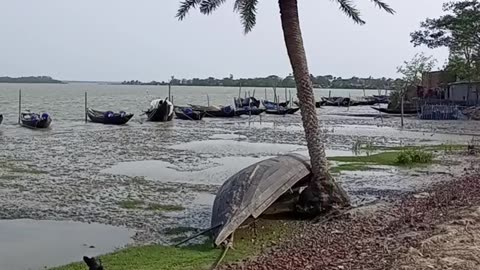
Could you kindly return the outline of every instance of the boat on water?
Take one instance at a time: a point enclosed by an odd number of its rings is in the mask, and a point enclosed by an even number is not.
[[[283,115],[290,114],[294,114],[301,109],[297,107],[296,108],[292,108],[278,107],[279,108],[270,109],[266,109],[265,112],[266,114]]]
[[[397,115],[401,114],[401,110],[399,109],[394,109],[382,108],[370,107],[373,109],[380,112],[390,114],[397,114]],[[404,114],[407,115],[414,115],[418,113],[419,112],[415,109],[416,110],[404,110]]]
[[[189,107],[175,107],[175,109],[174,111],[177,118],[184,120],[202,120],[206,113],[205,111],[195,110],[193,108]]]
[[[204,111],[205,113],[205,117],[217,117],[222,118],[235,117],[236,115],[236,111],[234,107],[229,105],[230,106],[205,106],[188,104],[192,107],[193,110]]]
[[[52,120],[48,113],[44,113],[40,114],[28,112],[25,112],[21,114],[20,118],[20,122],[22,126],[30,128],[36,129],[43,128],[41,129],[47,128],[49,127],[52,121]]]
[[[87,114],[91,122],[98,123],[116,125],[122,125],[127,123],[134,115],[130,113],[127,113],[123,111],[116,113],[112,111],[100,111],[89,108],[87,110]]]
[[[240,109],[238,109],[236,110],[236,114],[237,116],[246,115],[259,115],[266,111],[257,107],[244,107]]]
[[[161,122],[170,121],[173,119],[174,113],[174,107],[173,103],[168,100],[168,98],[164,98],[166,99],[156,99],[152,101],[151,100],[150,108],[144,113],[147,115],[148,121],[157,122]]]
[[[263,100],[262,103],[267,110],[270,109],[276,109],[277,106],[287,108],[290,102],[289,101],[283,102],[279,102],[279,103],[266,100]]]
[[[259,108],[261,103],[260,100],[257,99],[253,97],[248,97],[246,98],[236,98],[234,99],[236,108],[252,107],[256,107]]]

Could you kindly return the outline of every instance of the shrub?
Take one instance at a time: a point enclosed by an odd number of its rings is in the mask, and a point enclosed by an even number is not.
[[[405,150],[399,153],[397,157],[397,163],[400,164],[404,165],[415,164],[427,164],[432,162],[433,158],[433,154],[430,152],[425,151],[421,150],[409,149],[411,150]]]

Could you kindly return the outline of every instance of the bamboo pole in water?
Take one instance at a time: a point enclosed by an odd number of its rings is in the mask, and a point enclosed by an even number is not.
[[[331,98],[331,90],[329,90],[329,98]]]
[[[288,102],[287,89],[285,86],[285,101]]]
[[[210,103],[209,96],[207,93],[207,106],[210,107]]]
[[[267,89],[265,87],[265,100],[267,100]]]
[[[87,97],[87,92],[85,92],[85,116],[84,114],[85,119],[85,123],[87,123],[87,112],[88,108]]]
[[[171,83],[169,83],[168,86],[168,100],[172,101],[171,100]]]
[[[21,122],[21,95],[22,97],[21,93],[21,89],[19,89],[19,106],[18,121],[19,125]]]

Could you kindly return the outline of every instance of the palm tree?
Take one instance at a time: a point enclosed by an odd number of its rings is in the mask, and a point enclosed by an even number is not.
[[[302,194],[300,200],[304,211],[311,214],[317,214],[330,210],[334,207],[341,207],[349,205],[349,199],[347,194],[335,181],[328,171],[328,163],[325,152],[325,148],[322,140],[320,127],[316,112],[312,82],[308,68],[299,21],[297,0],[278,0],[285,43],[295,79],[298,97],[300,104],[302,120],[313,173],[313,177],[308,187]],[[235,0],[234,10],[240,14],[245,33],[250,32],[256,23],[256,15],[258,0]],[[178,20],[183,20],[186,16],[190,9],[199,7],[201,13],[208,15],[227,0],[182,0],[177,15]],[[350,0],[335,0],[339,5],[341,10],[356,23],[364,24],[359,12]],[[371,0],[375,5],[389,13],[394,14],[394,10],[381,0]]]

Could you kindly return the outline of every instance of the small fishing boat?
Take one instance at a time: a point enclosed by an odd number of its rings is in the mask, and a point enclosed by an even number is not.
[[[161,122],[170,121],[173,119],[174,113],[174,106],[167,98],[165,99],[156,99],[151,102],[150,107],[145,113],[148,117],[148,121],[157,122]]]
[[[23,112],[25,113],[22,113],[20,118],[21,122],[21,125],[25,127],[37,129],[38,128],[47,128],[51,125],[52,120],[48,113],[44,113],[40,114],[28,112]]]
[[[283,102],[278,103],[269,101],[267,100],[263,100],[262,102],[264,106],[267,110],[270,109],[276,109],[277,105],[278,106],[286,108],[289,104],[289,101]]]
[[[203,106],[189,104],[194,110],[203,111],[205,112],[205,117],[218,117],[223,118],[232,117],[236,116],[236,112],[233,106]]]
[[[290,108],[281,107],[272,109],[267,109],[264,111],[268,114],[282,115],[291,114],[295,114],[298,110],[299,112],[300,108]]]
[[[117,113],[110,111],[100,111],[88,108],[87,110],[87,114],[89,118],[92,122],[97,123],[116,125],[122,125],[127,123],[134,115],[130,113],[127,113],[123,111],[121,111]]]
[[[244,107],[240,109],[238,109],[236,110],[236,114],[237,116],[246,115],[258,115],[262,114],[265,110],[257,107]]]
[[[373,109],[383,113],[392,114],[401,114],[401,110],[399,109],[391,110],[393,109],[382,108],[370,107]],[[413,115],[417,114],[417,110],[416,109],[414,110],[404,110],[404,114],[407,115]]]
[[[235,103],[235,106],[238,108],[251,107],[260,107],[261,102],[255,98],[253,97],[248,97],[246,98],[236,98],[234,99]]]
[[[195,110],[190,107],[175,107],[175,109],[174,111],[177,118],[185,120],[202,120],[206,113],[205,111]]]

